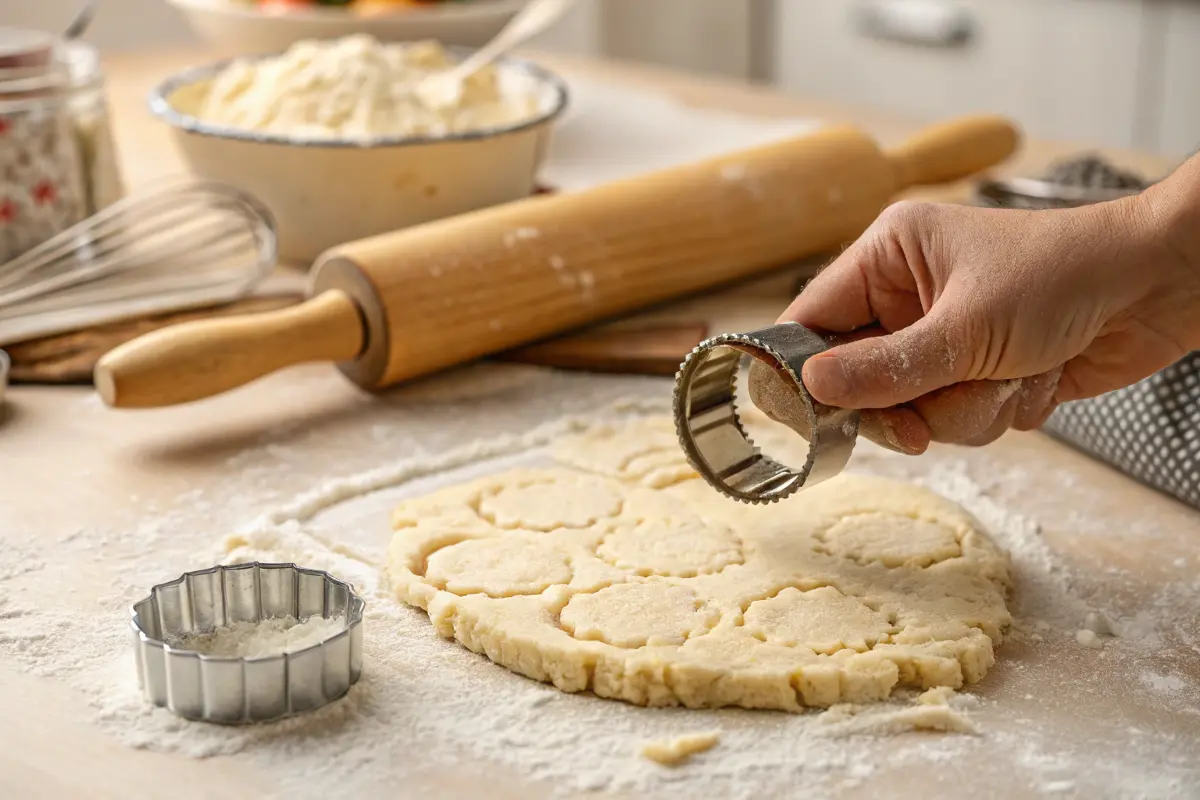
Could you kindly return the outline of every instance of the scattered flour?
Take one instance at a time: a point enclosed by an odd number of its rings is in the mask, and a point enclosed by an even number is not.
[[[722,180],[733,182],[739,182],[745,180],[747,173],[747,166],[743,163],[730,163],[722,166],[720,170],[720,176]]]
[[[537,239],[540,235],[539,229],[531,227],[520,227],[505,233],[503,237],[503,242],[506,248],[513,249],[519,242]]]
[[[1139,679],[1145,687],[1158,694],[1177,695],[1183,700],[1189,688],[1188,682],[1178,675],[1161,674],[1151,671],[1140,674]]]
[[[128,528],[28,531],[0,553],[0,655],[33,673],[54,678],[78,690],[95,725],[129,746],[202,758],[229,754],[295,797],[427,792],[444,797],[430,772],[452,771],[461,797],[479,796],[501,779],[533,780],[545,798],[606,791],[638,796],[784,797],[800,784],[810,798],[836,797],[858,786],[871,793],[919,770],[932,781],[929,794],[954,793],[966,773],[987,786],[1012,786],[1011,796],[1072,793],[1097,797],[1191,797],[1200,786],[1195,737],[1134,716],[1139,708],[1165,715],[1180,707],[1200,709],[1200,688],[1189,674],[1154,665],[1158,647],[1188,637],[1200,649],[1200,631],[1178,622],[1195,606],[1194,576],[1163,585],[1150,605],[1122,613],[1115,595],[1092,590],[1083,568],[1053,550],[1029,503],[1003,500],[1015,486],[1057,502],[1071,476],[989,464],[987,455],[906,457],[860,442],[851,468],[920,482],[971,510],[1012,555],[1018,590],[1011,603],[1018,622],[987,681],[962,693],[929,693],[866,709],[798,715],[640,708],[557,691],[510,673],[436,635],[422,613],[395,603],[378,567],[390,536],[387,511],[404,496],[537,458],[547,443],[598,418],[595,409],[626,395],[599,416],[664,412],[665,382],[572,376],[533,369],[482,366],[366,400],[354,408],[354,420],[321,430],[286,424],[226,457],[227,481],[131,506]],[[127,607],[152,584],[218,561],[290,561],[335,573],[366,598],[363,678],[345,698],[312,714],[270,724],[233,728],[186,722],[146,703],[138,691],[127,638]],[[643,742],[672,740],[681,730],[720,731],[720,748],[670,772],[637,755]],[[85,578],[100,584],[99,600],[81,595],[90,624],[80,625],[80,601],[37,594],[43,579],[69,585],[46,542],[97,565]],[[1067,671],[1054,665],[1079,650],[1072,637],[1089,612],[1103,613],[1117,635],[1098,659],[1077,655]],[[1075,737],[1042,727],[1047,708],[1065,708],[1088,722]],[[1071,526],[1083,535],[1105,535],[1117,521],[1088,517],[1084,503]],[[1123,707],[1126,681],[1138,690]],[[1099,582],[1120,587],[1124,572]],[[942,734],[971,726],[976,735]],[[463,413],[470,413],[474,428],[462,429]]]

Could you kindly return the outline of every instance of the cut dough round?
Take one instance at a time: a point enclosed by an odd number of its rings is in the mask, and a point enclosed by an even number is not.
[[[566,437],[557,444],[554,451],[555,458],[562,463],[588,471],[636,483],[653,488],[662,488],[697,476],[681,450],[674,422],[669,418],[654,417],[619,427],[599,426],[583,433]]]
[[[771,598],[753,602],[745,612],[744,623],[746,630],[761,641],[792,647],[807,647],[816,652],[830,655],[844,648],[862,652],[881,642],[886,642],[893,630],[886,615],[871,609],[855,598],[846,596],[835,588],[826,586],[804,592],[794,587],[786,588]]]
[[[830,552],[864,563],[878,561],[889,568],[908,564],[922,567],[961,555],[961,550],[955,530],[939,523],[888,513],[864,513],[847,517],[839,521],[821,537]]]
[[[560,528],[583,528],[620,513],[622,498],[602,480],[588,475],[553,474],[534,477],[508,484],[501,483],[482,496],[479,503],[479,512],[484,519],[499,528],[550,531]]]
[[[645,646],[679,645],[692,636],[709,629],[720,616],[714,609],[706,609],[693,591],[685,587],[656,582],[621,584],[605,588],[593,594],[580,594],[573,597],[560,614],[562,628],[577,639],[598,641],[622,648],[639,648]]]
[[[428,557],[425,578],[432,586],[459,595],[482,593],[495,598],[539,593],[556,584],[570,583],[572,571],[564,555],[542,543],[513,536],[466,540],[437,550]]]
[[[671,527],[658,521],[617,529],[606,536],[596,552],[599,556],[613,566],[641,576],[658,576],[690,577],[717,572],[727,566],[742,562],[739,541],[729,528],[719,523],[705,523],[697,518],[695,523]]]
[[[397,527],[389,552],[389,575],[399,599],[427,610],[436,631],[508,668],[566,691],[585,691],[642,705],[790,709],[886,699],[896,688],[958,687],[981,680],[994,662],[994,650],[1011,621],[1004,599],[1011,584],[1009,560],[962,508],[924,489],[891,480],[842,474],[773,506],[752,506],[729,501],[695,477],[662,481],[635,464],[671,464],[665,436],[670,421],[658,420],[574,438],[556,457],[572,467],[503,473],[406,502],[394,514]]]

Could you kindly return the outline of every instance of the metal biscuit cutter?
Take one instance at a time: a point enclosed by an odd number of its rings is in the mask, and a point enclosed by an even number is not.
[[[783,323],[747,333],[722,334],[702,342],[688,355],[677,374],[674,396],[674,417],[680,442],[690,463],[713,487],[733,499],[754,504],[771,503],[790,496],[804,486],[818,483],[838,474],[848,462],[858,433],[859,411],[821,405],[809,395],[800,378],[805,361],[829,348],[821,336],[795,323]],[[736,413],[735,382],[743,355],[748,355],[773,368],[802,403],[809,443],[808,460],[797,470],[763,455],[747,435]]]
[[[189,572],[172,581],[154,586],[149,595],[131,607],[131,624],[140,688],[151,702],[187,719],[232,724],[270,721],[319,708],[347,693],[362,672],[362,624],[365,601],[346,583],[323,571],[282,564],[253,562]],[[170,642],[189,634],[211,631],[225,625],[289,616],[301,621],[315,616],[343,618],[344,627],[324,640],[297,650],[253,658],[210,655],[171,646]]]

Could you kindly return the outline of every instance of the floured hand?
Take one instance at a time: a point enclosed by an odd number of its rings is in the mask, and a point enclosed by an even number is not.
[[[807,410],[799,394],[788,379],[783,377],[767,364],[754,359],[750,365],[748,379],[749,396],[753,404],[769,418],[790,428],[807,440],[811,440],[811,428]],[[859,434],[888,449],[913,455],[923,452],[929,444],[929,428],[915,411],[903,407],[886,410],[864,410],[860,415]]]
[[[977,445],[990,443],[1011,427],[1024,430],[1039,427],[1059,403],[1120,389],[1156,372],[1200,345],[1200,155],[1140,196],[1082,208],[1035,212],[905,202],[891,206],[862,237],[811,282],[780,319],[851,340],[807,361],[802,379],[814,398],[828,405],[864,409],[864,434],[892,449],[918,454],[932,441]]]

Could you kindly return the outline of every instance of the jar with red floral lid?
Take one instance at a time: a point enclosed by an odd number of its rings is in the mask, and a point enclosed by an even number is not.
[[[118,199],[124,193],[113,146],[99,58],[96,49],[79,41],[64,41],[46,33],[0,27],[0,266]]]

